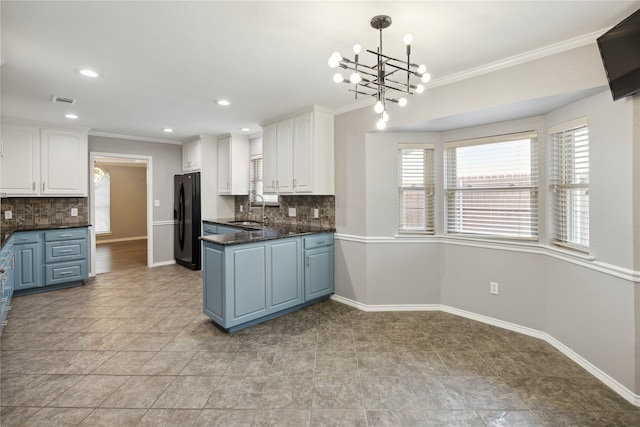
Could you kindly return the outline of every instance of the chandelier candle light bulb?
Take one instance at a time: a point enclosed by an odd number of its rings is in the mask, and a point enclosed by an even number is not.
[[[426,65],[418,65],[411,62],[411,45],[413,38],[411,34],[406,34],[403,39],[406,46],[406,61],[397,59],[382,53],[382,30],[389,27],[392,21],[390,17],[385,15],[377,15],[370,20],[371,27],[379,31],[379,45],[376,51],[370,50],[364,51],[374,56],[371,65],[360,62],[360,54],[363,50],[359,44],[353,45],[354,59],[343,58],[339,52],[334,52],[328,60],[329,67],[334,68],[339,67],[352,73],[347,81],[340,73],[335,74],[333,78],[336,83],[344,83],[356,85],[348,91],[354,92],[356,100],[359,95],[373,96],[376,100],[374,110],[379,116],[376,126],[380,130],[384,129],[389,118],[386,108],[386,101],[397,103],[403,108],[408,103],[404,95],[424,92],[425,88],[422,84],[413,83],[411,79],[421,79],[422,83],[427,83],[431,77],[426,71]]]

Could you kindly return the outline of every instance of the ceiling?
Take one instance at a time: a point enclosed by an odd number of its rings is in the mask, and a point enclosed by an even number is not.
[[[327,61],[333,50],[349,56],[354,42],[372,50],[378,46],[378,34],[368,23],[377,14],[391,15],[394,24],[383,32],[384,54],[400,57],[404,56],[403,34],[413,33],[412,61],[427,64],[434,86],[467,71],[568,40],[601,33],[640,8],[640,1],[393,1],[287,2],[265,1],[55,2],[1,1],[1,99],[2,117],[89,128],[92,132],[131,136],[160,141],[182,141],[199,134],[222,135],[247,127],[250,133],[260,131],[259,123],[315,104],[342,112],[355,106],[346,85],[333,83]],[[543,100],[543,104],[519,105],[517,111],[543,113],[573,98],[569,96]],[[460,118],[443,118],[440,122],[424,123],[404,130],[441,130],[458,125]],[[492,111],[467,117],[465,123],[485,121],[502,112]],[[53,94],[78,100],[72,106],[50,102]],[[101,76],[93,79],[78,74],[84,67],[96,70]],[[63,115],[72,111],[80,117],[72,122]],[[222,98],[232,103],[225,108],[215,103]],[[171,135],[161,131],[165,126],[175,129]]]

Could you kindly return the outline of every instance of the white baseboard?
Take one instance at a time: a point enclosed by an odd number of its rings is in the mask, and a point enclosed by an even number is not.
[[[156,267],[169,265],[176,264],[175,260],[167,260],[169,261],[165,261],[154,263],[150,266],[152,267]]]
[[[129,241],[146,240],[148,236],[139,236],[135,237],[120,238],[112,239],[96,240],[96,245],[99,245],[105,243],[109,243],[122,242]]]
[[[636,394],[558,340],[547,333],[519,325],[449,306],[438,304],[418,304],[396,305],[368,305],[334,294],[331,299],[358,309],[369,312],[396,311],[441,311],[467,318],[520,333],[525,335],[544,340],[566,356],[586,370],[632,404],[640,407],[640,395]]]

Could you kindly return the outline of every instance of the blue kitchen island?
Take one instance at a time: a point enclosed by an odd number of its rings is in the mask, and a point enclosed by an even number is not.
[[[228,220],[203,221],[204,236],[200,237],[203,243],[203,310],[223,331],[232,332],[279,316],[326,299],[334,292],[334,230],[320,227],[277,225],[266,227],[235,226]]]

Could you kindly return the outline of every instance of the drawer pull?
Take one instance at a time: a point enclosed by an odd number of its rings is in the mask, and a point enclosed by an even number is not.
[[[29,238],[27,237],[23,237],[20,239],[24,241],[25,240],[29,240]]]
[[[321,241],[317,241],[316,244],[325,244],[325,241],[323,240]]]
[[[0,303],[3,303],[7,301],[9,299],[6,297],[2,297],[4,298],[0,298]]]
[[[60,250],[59,252],[60,254],[65,253],[70,253],[74,251],[69,249],[67,250]]]
[[[11,306],[9,306],[5,308],[5,311],[10,311],[11,310]]]
[[[4,322],[3,320],[0,324],[1,326],[5,326],[9,323],[8,322],[6,319]]]
[[[59,236],[60,238],[73,237],[73,234],[60,234]]]
[[[68,272],[62,272],[58,273],[60,274],[60,276],[66,275],[70,275],[74,273],[72,272],[66,271]]]

